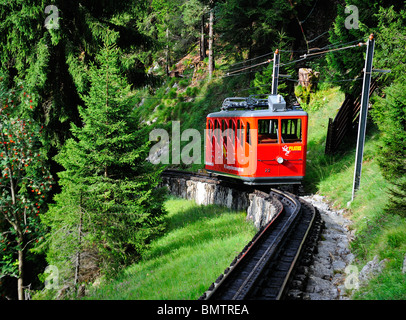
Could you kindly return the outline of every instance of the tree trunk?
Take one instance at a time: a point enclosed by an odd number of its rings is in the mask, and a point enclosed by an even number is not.
[[[209,26],[209,44],[208,42],[209,50],[209,64],[208,69],[209,73],[209,77],[212,78],[212,76],[214,69],[213,47],[213,28],[214,16],[213,7],[210,11]]]
[[[23,245],[22,240],[21,238],[18,242],[19,247],[22,249],[18,250],[18,280],[17,284],[18,288],[18,300],[25,300],[24,297],[23,278],[24,257],[22,246]]]
[[[167,41],[166,50],[166,75],[169,75],[169,28],[167,28],[166,31],[166,43]]]
[[[205,33],[205,21],[204,14],[202,14],[201,21],[201,29],[200,46],[200,61],[202,61],[206,58],[206,54]]]
[[[75,271],[74,285],[77,286],[79,278],[80,266],[80,258],[81,242],[82,236],[81,238],[82,232],[82,223],[83,219],[82,204],[82,196],[81,194],[80,201],[80,214],[78,232],[78,249],[76,254],[76,258]]]

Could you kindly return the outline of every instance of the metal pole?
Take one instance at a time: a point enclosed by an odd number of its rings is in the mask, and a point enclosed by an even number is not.
[[[280,59],[279,54],[279,50],[277,49],[274,54],[273,72],[272,83],[272,90],[271,94],[274,95],[278,94],[277,93],[278,84],[279,72],[279,66],[280,62],[279,61]]]
[[[373,34],[371,34],[367,43],[366,58],[365,62],[363,84],[361,105],[359,117],[359,125],[357,141],[356,157],[355,162],[354,178],[352,194],[352,201],[354,200],[355,192],[359,189],[360,183],[363,156],[365,139],[366,128],[368,107],[369,99],[369,95],[373,61],[374,47],[374,42],[375,42]]]

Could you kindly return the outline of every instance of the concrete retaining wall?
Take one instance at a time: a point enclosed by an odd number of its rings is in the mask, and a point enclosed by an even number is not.
[[[258,191],[250,192],[217,183],[206,182],[193,179],[187,179],[175,177],[162,177],[163,185],[167,186],[172,195],[189,200],[194,200],[197,204],[202,205],[215,204],[222,205],[234,210],[246,210],[247,214],[247,219],[252,221],[257,229],[261,228],[277,214],[277,209],[273,202],[269,199],[267,194]]]

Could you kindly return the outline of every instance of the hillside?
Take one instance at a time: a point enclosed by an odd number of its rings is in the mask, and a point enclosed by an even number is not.
[[[318,91],[311,96],[310,102],[306,107],[309,114],[309,130],[307,172],[304,184],[305,192],[326,196],[332,207],[338,210],[344,209],[346,218],[353,221],[352,230],[355,236],[351,244],[352,252],[356,255],[355,264],[359,271],[376,256],[381,260],[388,259],[385,270],[367,286],[354,293],[353,299],[406,299],[406,290],[398,282],[406,277],[402,272],[403,262],[406,246],[404,234],[406,234],[406,220],[396,215],[389,215],[384,211],[388,204],[390,183],[384,179],[377,159],[380,151],[380,133],[373,121],[369,118],[362,173],[361,187],[356,196],[354,202],[350,203],[352,190],[355,156],[356,132],[347,138],[337,154],[330,156],[324,154],[327,131],[328,118],[333,118],[344,99],[344,95],[339,88],[327,83],[321,85]],[[182,127],[203,130],[205,114],[218,109],[224,97],[240,95],[234,92],[248,92],[244,84],[248,82],[246,78],[241,77],[234,79],[216,79],[198,87],[190,86],[200,91],[194,96],[187,96],[188,87],[182,87],[183,79],[171,79],[165,89],[161,88],[157,96],[160,102],[154,101],[150,108],[156,112],[147,112],[149,119],[163,119],[161,115],[166,114],[168,121],[180,120]],[[203,164],[191,165],[179,164],[180,168],[194,171],[203,168]],[[185,112],[175,113],[179,105],[188,107]],[[188,115],[194,114],[193,121]],[[233,86],[235,91],[229,88]]]
[[[165,190],[159,188],[161,170],[167,166],[196,171],[203,168],[204,146],[203,132],[207,113],[219,110],[224,98],[269,93],[273,69],[272,57],[277,48],[281,59],[278,91],[290,104],[298,99],[310,115],[307,173],[303,189],[308,193],[326,195],[332,205],[345,211],[353,223],[354,238],[352,246],[358,271],[370,261],[383,261],[384,271],[353,295],[358,299],[404,299],[404,273],[406,201],[406,66],[406,1],[392,0],[294,0],[255,1],[237,0],[222,1],[208,0],[120,0],[104,2],[102,6],[92,1],[80,2],[56,0],[49,5],[37,0],[28,2],[11,0],[0,9],[0,299],[23,299],[36,292],[54,299],[61,287],[76,295],[80,287],[103,277],[114,279],[123,270],[133,267],[148,255],[150,245],[168,234]],[[345,97],[357,97],[361,91],[367,39],[374,39],[373,76],[379,86],[370,99],[368,125],[361,186],[354,201],[350,203],[355,152],[355,136],[350,134],[334,155],[324,154],[328,119],[333,117]],[[156,133],[166,130],[172,151],[162,167],[153,161],[160,154]],[[311,90],[299,83],[299,67],[314,70]],[[50,268],[58,271],[59,285],[53,286],[47,279]],[[194,133],[194,142],[181,140],[180,133]]]

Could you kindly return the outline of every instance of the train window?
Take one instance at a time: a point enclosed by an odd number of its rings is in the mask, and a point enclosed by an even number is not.
[[[261,119],[259,120],[258,121],[258,143],[278,143],[278,119]]]
[[[232,128],[232,131],[230,133],[231,136],[230,137],[231,141],[233,141],[233,145],[235,146],[236,142],[235,143],[236,139],[236,125],[234,121],[232,120],[230,120],[230,128]]]
[[[281,122],[281,135],[282,143],[298,143],[302,142],[302,126],[301,119],[282,119]]]
[[[244,140],[244,126],[242,121],[238,120],[238,126],[237,128],[238,132],[238,136],[241,146],[243,146]]]
[[[251,144],[250,127],[250,125],[248,121],[247,123],[247,127],[246,142],[249,144]]]
[[[219,141],[220,137],[220,130],[216,130],[219,129],[220,129],[220,124],[219,120],[216,119],[214,125],[214,131],[217,141]]]

